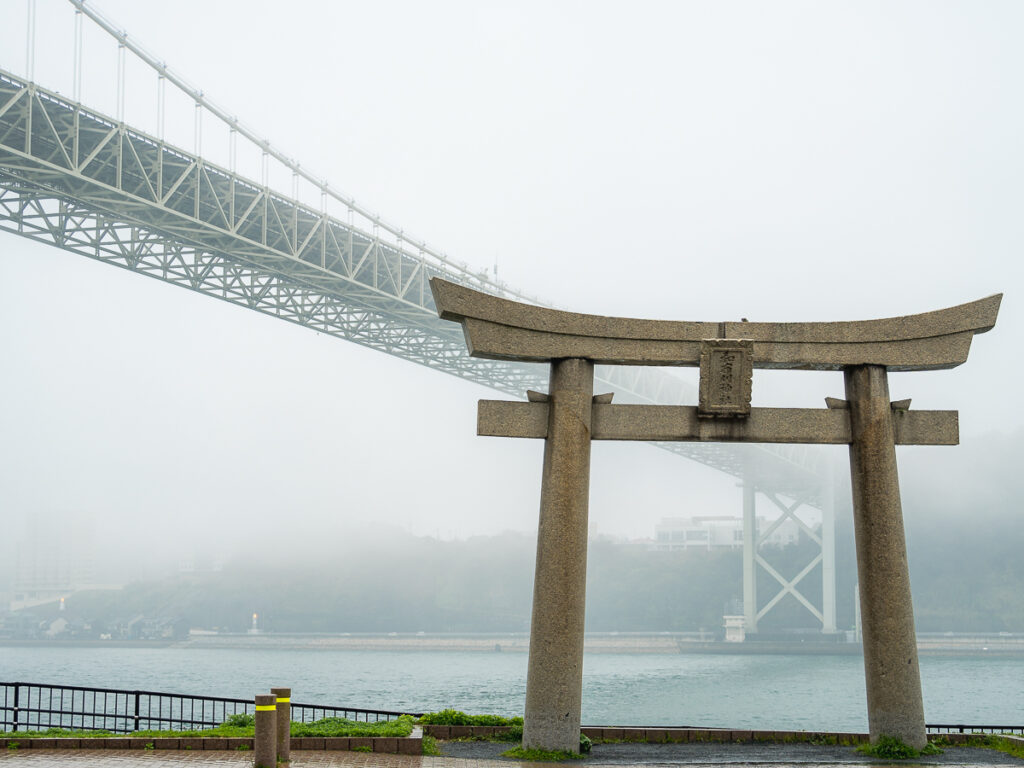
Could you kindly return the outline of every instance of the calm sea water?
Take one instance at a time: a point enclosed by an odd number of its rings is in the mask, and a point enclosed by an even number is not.
[[[425,712],[450,707],[476,713],[521,714],[525,698],[526,654],[502,653],[245,649],[0,647],[0,680],[138,689],[246,698],[277,685],[292,686],[294,701]],[[584,659],[583,722],[595,725],[692,725],[714,727],[866,731],[866,709],[862,659],[857,656],[592,654]],[[1024,724],[1024,659],[952,658],[921,657],[926,718],[929,723]]]

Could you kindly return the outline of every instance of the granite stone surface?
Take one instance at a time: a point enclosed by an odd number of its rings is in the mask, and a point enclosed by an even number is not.
[[[254,768],[276,768],[277,762],[277,720],[276,713],[277,697],[273,694],[260,694],[255,696]]]
[[[927,743],[912,602],[893,431],[893,419],[885,368],[865,365],[844,372],[853,439],[850,448],[857,567],[860,591],[863,643],[870,737],[873,743],[882,735],[897,737],[919,750]]]
[[[291,704],[290,706],[291,689],[287,687],[273,687],[270,692],[276,697],[276,747],[278,760],[287,763],[290,759],[290,742]]]
[[[744,419],[701,419],[695,406],[644,405],[630,404],[616,405],[595,403],[592,407],[592,440],[649,440],[691,442],[745,442],[768,443],[847,444],[851,442],[850,415],[847,409],[753,408]],[[545,402],[525,402],[481,400],[478,406],[477,435],[543,439],[547,434],[549,405]],[[894,441],[898,445],[957,445],[959,438],[957,411],[921,411],[899,410],[893,412]]]
[[[552,362],[549,393],[547,436],[544,455],[524,721],[523,747],[578,751],[582,696],[582,682],[591,436],[590,432],[593,390],[593,365],[586,360],[571,359]]]
[[[699,366],[703,340],[720,339],[752,342],[752,365],[757,368],[788,368],[808,370],[836,370],[855,365],[883,365],[894,371],[927,370],[955,367],[966,360],[973,334],[989,331],[995,324],[1002,294],[958,306],[915,315],[866,321],[771,323],[745,322],[686,322],[607,317],[561,311],[500,298],[433,277],[431,287],[440,317],[462,323],[471,356],[487,358],[541,362],[566,358],[583,358],[599,364]]]
[[[893,735],[920,749],[926,740],[895,454],[896,444],[954,445],[959,439],[956,411],[910,411],[910,401],[890,403],[886,372],[951,368],[966,361],[973,335],[994,327],[1002,294],[942,310],[879,320],[816,323],[680,322],[606,317],[567,312],[510,301],[435,278],[430,285],[440,317],[461,323],[469,351],[474,357],[551,363],[550,392],[528,392],[528,402],[480,401],[477,434],[546,439],[545,448],[523,745],[551,750],[577,750],[580,719],[590,442],[595,439],[849,444],[871,740]],[[593,364],[701,366],[700,400],[697,406],[615,405],[606,397],[593,398]],[[826,409],[750,408],[752,368],[844,370],[847,399],[826,398]]]

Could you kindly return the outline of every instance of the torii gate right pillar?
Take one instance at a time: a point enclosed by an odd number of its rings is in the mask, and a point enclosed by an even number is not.
[[[874,744],[881,735],[897,737],[916,749],[923,749],[927,740],[895,449],[893,419],[885,366],[867,365],[848,368],[844,371],[846,395],[849,404],[851,433],[850,456],[856,550],[863,632],[863,645],[870,738]]]

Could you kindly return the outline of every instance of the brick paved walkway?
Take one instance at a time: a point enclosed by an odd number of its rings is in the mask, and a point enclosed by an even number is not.
[[[5,750],[0,750],[0,768],[176,768],[193,766],[252,768],[252,752],[217,751],[69,750]],[[551,768],[552,763],[537,763],[467,757],[433,757],[372,753],[306,751],[292,751],[291,768]],[[594,761],[591,768],[659,768],[688,765],[704,768],[738,768],[747,764],[759,768],[864,768],[881,763],[852,754],[832,759],[810,759],[797,753],[773,755],[766,760],[765,755],[733,753],[714,756],[692,754],[687,757],[664,755],[659,759],[635,757],[620,762]],[[917,762],[949,768],[1006,768],[1011,765],[1024,765],[1023,761],[989,750],[962,749],[949,752],[944,756],[928,758]],[[571,765],[585,768],[589,763],[582,761]]]
[[[5,768],[107,768],[175,768],[179,766],[199,766],[252,768],[252,752],[217,751],[213,752],[124,750],[120,751],[49,750],[0,750],[0,767]],[[291,768],[510,768],[539,765],[534,763],[517,763],[505,760],[500,761],[351,752],[312,752],[292,751]]]

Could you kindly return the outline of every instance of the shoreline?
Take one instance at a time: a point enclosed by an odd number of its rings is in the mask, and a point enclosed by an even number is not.
[[[0,647],[160,648],[199,649],[272,649],[276,650],[473,652],[482,653],[526,653],[529,649],[529,635],[524,633],[465,635],[389,634],[196,634],[184,640],[49,640],[43,641],[0,639]],[[827,641],[813,639],[734,642],[704,641],[684,635],[630,633],[587,635],[583,652],[590,654],[669,654],[758,655],[862,655],[860,643]],[[919,637],[918,651],[921,656],[957,656],[987,658],[1024,658],[1024,638],[971,637]]]

